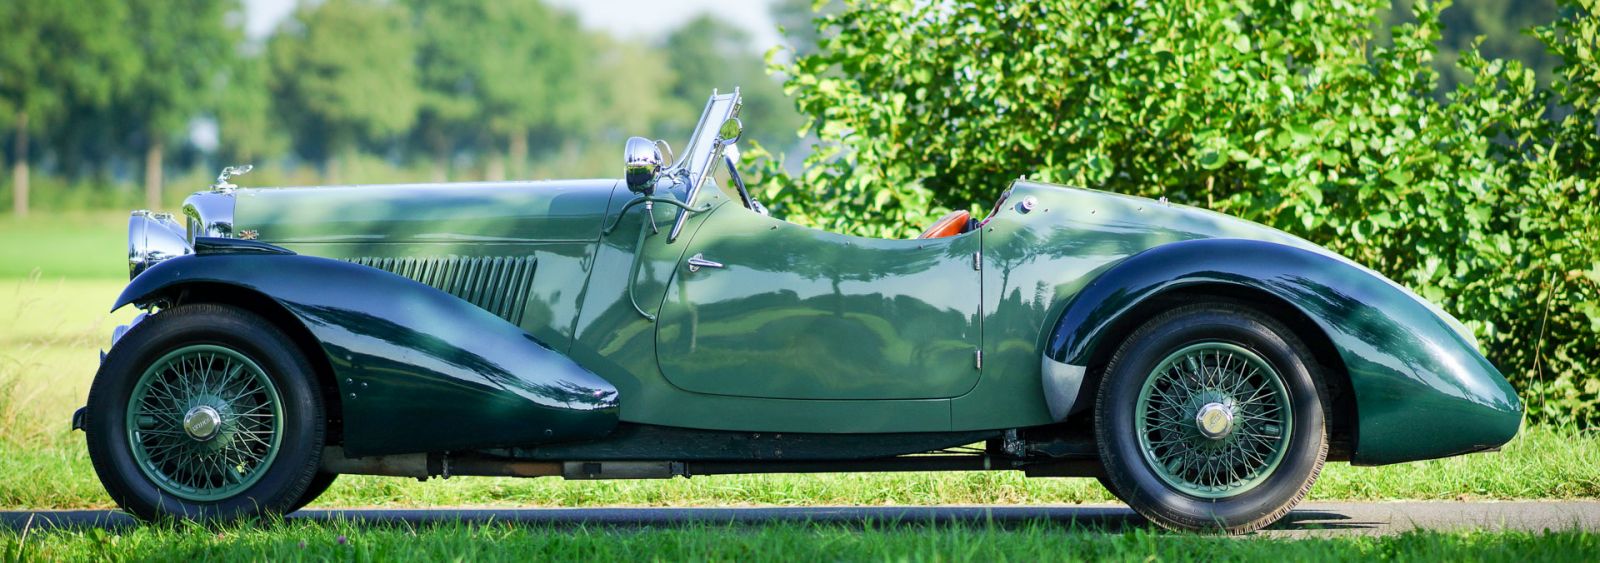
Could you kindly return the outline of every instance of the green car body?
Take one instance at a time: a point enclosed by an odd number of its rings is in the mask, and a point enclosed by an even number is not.
[[[1248,221],[1167,202],[1019,180],[1008,187],[982,222],[954,212],[916,239],[850,237],[774,219],[746,190],[731,152],[741,132],[738,93],[712,96],[682,159],[666,167],[660,142],[631,137],[624,147],[624,179],[246,189],[228,183],[234,167],[183,204],[184,225],[168,215],[136,211],[129,222],[130,283],[114,303],[145,311],[118,331],[73,426],[85,429],[91,460],[114,500],[140,517],[228,517],[292,511],[315,499],[340,473],[425,477],[461,475],[619,479],[767,472],[1021,470],[1032,476],[1093,476],[1140,514],[1169,529],[1250,531],[1278,520],[1306,494],[1326,459],[1376,465],[1496,449],[1519,431],[1523,405],[1460,322],[1402,286],[1312,243]]]
[[[1327,459],[1379,465],[1494,449],[1516,435],[1522,403],[1459,321],[1389,279],[1306,241],[1238,218],[1160,201],[1020,180],[1008,187],[982,222],[956,211],[913,240],[851,237],[777,220],[745,189],[732,153],[742,130],[738,92],[712,96],[682,158],[668,166],[661,141],[627,140],[623,179],[245,189],[227,182],[242,169],[226,168],[216,185],[185,200],[182,217],[136,211],[128,222],[130,282],[113,305],[145,311],[114,332],[85,406],[74,416],[102,482],[120,506],[142,517],[234,517],[294,511],[314,499],[342,473],[430,478],[458,475],[621,479],[768,472],[1020,470],[1031,476],[1092,476],[1154,523],[1174,529],[1250,531],[1277,521],[1305,496]]]
[[[268,302],[318,343],[344,413],[343,447],[353,456],[539,445],[604,438],[620,423],[712,431],[861,435],[996,431],[1060,424],[1091,402],[1083,396],[1121,337],[1163,300],[1201,293],[1257,300],[1288,310],[1307,331],[1325,369],[1338,380],[1348,459],[1368,465],[1438,457],[1496,447],[1515,435],[1523,412],[1517,396],[1456,320],[1391,281],[1305,241],[1241,219],[1145,199],[1019,180],[980,228],[948,238],[900,240],[859,238],[798,226],[749,210],[717,189],[701,191],[679,237],[639,237],[648,220],[622,181],[598,180],[235,190],[228,194],[231,231],[219,232],[197,211],[214,192],[192,197],[189,227],[200,241],[195,254],[162,261],[136,277],[116,303],[151,306],[186,289]],[[680,210],[659,205],[654,221],[669,224]],[[721,263],[690,271],[691,256]],[[203,236],[242,233],[254,242]]]

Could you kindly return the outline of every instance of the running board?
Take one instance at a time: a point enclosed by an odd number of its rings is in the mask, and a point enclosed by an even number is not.
[[[531,461],[482,455],[477,453],[418,453],[352,458],[346,457],[342,448],[336,446],[324,448],[322,470],[329,473],[409,477],[425,480],[432,477],[473,476],[518,477],[561,477],[568,480],[666,479],[678,476],[744,474],[870,472],[1023,470],[1030,476],[1051,477],[1091,477],[1101,475],[1102,469],[1097,460],[1088,459],[1023,462],[1008,458],[985,455],[917,455],[859,460],[824,461],[747,461],[725,462],[625,461]]]

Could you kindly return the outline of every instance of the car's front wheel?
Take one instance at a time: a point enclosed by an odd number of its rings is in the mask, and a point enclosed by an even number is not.
[[[1172,529],[1251,532],[1277,521],[1305,496],[1323,467],[1327,451],[1324,397],[1312,355],[1304,344],[1279,321],[1235,302],[1188,305],[1159,315],[1136,330],[1110,361],[1098,393],[1095,414],[1097,438],[1109,488],[1140,514],[1159,525]]]
[[[108,354],[91,388],[85,422],[89,452],[95,468],[110,496],[127,511],[141,518],[227,519],[292,511],[317,476],[324,436],[322,399],[312,369],[291,340],[262,317],[238,308],[197,303],[168,309],[135,326]]]

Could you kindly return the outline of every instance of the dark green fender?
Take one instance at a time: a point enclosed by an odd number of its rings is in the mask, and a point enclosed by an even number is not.
[[[201,283],[246,295],[268,297],[299,321],[320,344],[336,379],[344,426],[344,449],[355,456],[537,444],[600,437],[614,429],[619,413],[617,388],[503,319],[479,307],[418,282],[374,268],[327,258],[260,252],[191,255],[165,261],[136,277],[118,298],[113,311],[130,303],[144,304],[175,289]]]
[[[1250,288],[1275,295],[1307,316],[1329,337],[1348,373],[1358,412],[1352,462],[1359,464],[1381,464],[1448,456],[1495,447],[1508,441],[1519,429],[1523,407],[1510,385],[1458,330],[1416,298],[1362,268],[1327,255],[1274,242],[1223,238],[1180,241],[1155,247],[1116,263],[1089,283],[1068,303],[1048,341],[1045,354],[1052,360],[1075,366],[1088,366],[1094,350],[1117,343],[1103,341],[1113,323],[1149,297],[1194,284],[1223,284]]]

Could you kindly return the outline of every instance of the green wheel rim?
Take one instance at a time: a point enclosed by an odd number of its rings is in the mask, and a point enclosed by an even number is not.
[[[1225,498],[1248,491],[1269,478],[1284,458],[1293,430],[1292,408],[1282,376],[1260,356],[1240,346],[1222,342],[1206,342],[1187,346],[1166,356],[1147,377],[1139,394],[1135,416],[1135,430],[1145,460],[1160,479],[1182,493],[1202,498]]]
[[[137,467],[164,492],[192,501],[213,501],[232,497],[256,483],[271,465],[279,450],[283,429],[282,401],[275,385],[255,361],[232,349],[216,345],[187,345],[162,356],[143,372],[129,399],[126,423],[128,439]]]

